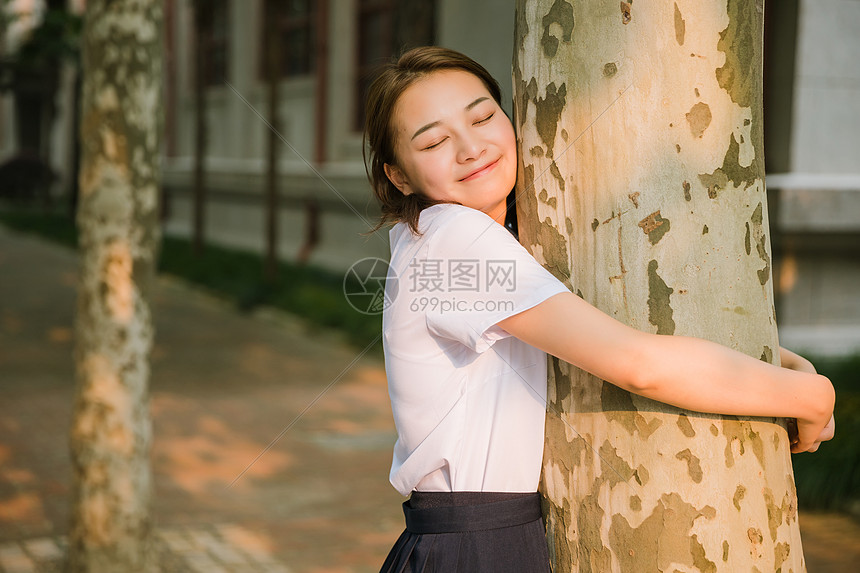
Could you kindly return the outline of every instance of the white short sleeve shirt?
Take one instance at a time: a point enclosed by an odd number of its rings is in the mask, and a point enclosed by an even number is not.
[[[391,405],[398,434],[390,476],[391,484],[404,496],[414,489],[422,491],[466,491],[531,492],[537,489],[541,469],[546,401],[546,354],[509,335],[496,323],[569,289],[535,260],[505,228],[480,211],[459,205],[443,204],[424,209],[419,220],[420,237],[416,237],[404,223],[399,223],[390,230],[391,256],[386,292],[389,303],[383,313],[383,342]]]

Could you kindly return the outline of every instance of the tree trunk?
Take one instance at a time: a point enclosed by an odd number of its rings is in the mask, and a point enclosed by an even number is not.
[[[78,219],[81,268],[76,325],[76,359],[77,385],[70,439],[74,476],[67,572],[154,572],[156,565],[151,542],[149,446],[151,433],[148,405],[149,354],[153,337],[148,291],[154,273],[159,237],[157,210],[160,180],[162,28],[162,2],[158,0],[90,0],[87,4],[83,41],[82,146]]]
[[[514,60],[515,117],[521,161],[518,194],[519,237],[525,246],[573,291],[613,317],[643,331],[707,338],[772,363],[779,358],[774,314],[762,144],[762,1],[652,2],[518,0]],[[551,358],[543,483],[549,542],[556,572],[755,571],[804,571],[788,440],[784,420],[726,417],[684,411],[633,395]]]

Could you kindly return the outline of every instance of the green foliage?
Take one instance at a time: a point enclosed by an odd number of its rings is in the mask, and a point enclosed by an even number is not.
[[[836,432],[834,439],[821,445],[817,453],[793,455],[793,461],[799,504],[804,509],[847,509],[849,504],[860,501],[860,355],[845,359],[812,359],[819,372],[831,379],[836,390],[837,399],[835,408]]]
[[[33,30],[31,34],[18,51],[17,56],[20,65],[24,67],[40,67],[53,64],[59,60],[64,59],[76,60],[79,53],[79,46],[82,29],[82,19],[78,16],[63,9],[50,9],[45,12],[44,18],[40,25]]]
[[[350,343],[362,349],[371,343],[381,331],[381,316],[370,316],[359,313],[349,304],[343,293],[343,275],[323,269],[281,262],[276,282],[269,283],[264,280],[264,262],[261,256],[249,252],[208,245],[200,256],[195,255],[190,241],[165,236],[159,259],[159,272],[175,276],[235,303],[241,311],[250,311],[264,304],[304,318],[311,328],[320,327],[336,329],[342,332]],[[0,211],[0,223],[14,230],[38,235],[73,248],[77,245],[75,223],[67,216],[36,211]],[[381,355],[381,341],[376,341],[372,350]]]
[[[381,317],[363,315],[350,306],[343,293],[343,275],[319,268],[283,262],[279,264],[277,279],[270,284],[263,279],[264,262],[261,256],[252,253],[208,245],[200,256],[194,255],[190,241],[168,237],[164,239],[159,265],[160,271],[192,282],[234,301],[239,309],[246,311],[262,305],[272,306],[304,318],[312,325],[337,329],[343,332],[351,343],[364,349],[381,332]],[[375,344],[377,352],[381,350],[381,342]]]
[[[27,82],[40,81],[43,89],[51,91],[55,89],[56,76],[59,64],[63,60],[77,62],[80,54],[80,42],[83,24],[82,18],[63,8],[51,8],[46,11],[40,24],[30,31],[29,35],[14,54],[0,58],[0,90],[6,90]],[[13,13],[6,13],[6,6],[0,4],[3,16],[0,22],[0,36],[4,37],[7,29],[19,16]]]
[[[0,223],[10,229],[40,236],[73,249],[77,246],[77,234],[74,222],[68,215],[64,215],[36,210],[0,211]]]
[[[239,310],[248,311],[263,305],[286,311],[303,318],[313,326],[337,329],[344,333],[350,343],[364,349],[382,330],[382,317],[361,314],[351,307],[343,293],[343,275],[323,269],[283,262],[278,265],[277,279],[270,283],[263,279],[264,260],[260,255],[221,247],[207,246],[200,256],[195,255],[189,241],[167,237],[164,241],[158,268],[162,272],[179,277],[235,302]],[[383,347],[378,340],[373,347],[378,355]]]

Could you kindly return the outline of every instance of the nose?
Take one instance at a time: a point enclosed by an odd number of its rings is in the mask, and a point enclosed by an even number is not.
[[[465,163],[480,158],[484,151],[485,147],[481,139],[472,134],[467,131],[458,138],[457,161],[461,163]]]

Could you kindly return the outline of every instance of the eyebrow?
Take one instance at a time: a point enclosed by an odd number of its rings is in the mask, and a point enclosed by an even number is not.
[[[435,121],[425,125],[417,130],[412,136],[411,140],[413,140],[420,135],[426,131],[440,125],[441,121]],[[469,111],[482,102],[490,98],[483,96],[478,98],[469,104],[465,107],[465,111]]]

